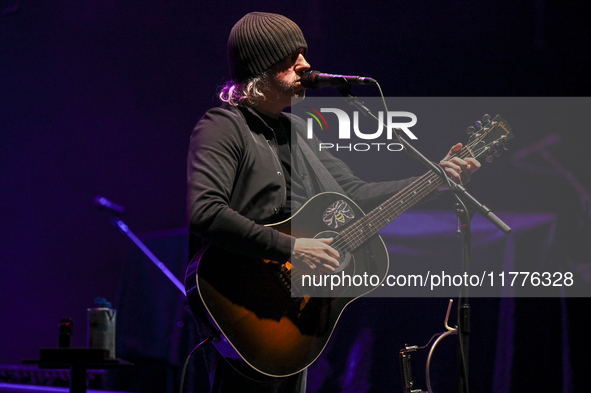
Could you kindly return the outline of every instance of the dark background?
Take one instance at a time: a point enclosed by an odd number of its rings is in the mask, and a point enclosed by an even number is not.
[[[61,317],[73,317],[75,326],[74,346],[85,346],[85,310],[97,295],[113,300],[121,290],[120,276],[131,245],[91,203],[96,194],[104,195],[129,209],[124,221],[137,233],[178,228],[185,226],[185,162],[190,131],[206,109],[217,105],[216,88],[228,79],[224,45],[232,25],[246,13],[254,10],[282,13],[301,25],[309,46],[308,61],[320,71],[371,76],[379,80],[386,96],[589,96],[590,90],[589,8],[586,1],[399,1],[386,2],[312,1],[267,5],[263,2],[200,1],[34,1],[0,0],[0,288],[0,363],[18,363],[25,358],[36,358],[39,348],[57,345],[57,323]],[[558,213],[558,244],[579,266],[589,268],[587,221],[577,192],[565,178],[547,173],[532,173],[516,167],[507,156],[471,184],[471,190],[497,211]],[[591,189],[587,148],[591,140],[588,127],[571,128],[565,123],[561,129],[517,129],[513,149],[523,148],[557,131],[563,140],[551,149],[554,156],[586,189]],[[452,143],[465,140],[463,128],[453,133],[433,135],[431,159],[438,159]],[[573,323],[588,310],[589,301],[574,302]],[[378,95],[374,88],[360,87],[356,95]],[[443,201],[431,208],[447,208]],[[359,173],[376,171],[368,166]],[[548,165],[535,156],[536,164]],[[476,119],[465,118],[466,126]]]

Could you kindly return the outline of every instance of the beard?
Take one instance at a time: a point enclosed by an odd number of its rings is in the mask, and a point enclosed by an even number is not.
[[[276,89],[276,93],[274,98],[278,100],[283,99],[286,97],[291,97],[292,104],[296,102],[302,101],[305,97],[305,88],[300,85],[295,85],[299,80],[299,76],[295,74],[291,81],[287,81],[280,79],[278,74],[272,74],[272,83]]]

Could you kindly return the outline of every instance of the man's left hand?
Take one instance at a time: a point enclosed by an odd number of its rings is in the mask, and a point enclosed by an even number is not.
[[[440,164],[443,167],[450,179],[459,184],[464,185],[470,180],[472,174],[479,169],[481,165],[475,158],[469,157],[464,158],[454,157],[448,160],[441,161]],[[446,158],[461,150],[463,144],[459,143],[451,148]],[[443,184],[436,190],[441,191],[448,190],[449,188],[447,184]]]

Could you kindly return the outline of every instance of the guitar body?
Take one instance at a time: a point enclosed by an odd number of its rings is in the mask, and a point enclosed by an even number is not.
[[[367,281],[361,285],[343,285],[331,290],[329,274],[327,285],[316,286],[326,275],[320,275],[303,283],[293,268],[288,273],[293,279],[295,296],[290,292],[290,284],[281,270],[283,266],[274,262],[235,254],[230,250],[211,247],[201,257],[197,269],[197,286],[201,299],[218,328],[239,355],[251,366],[263,374],[274,376],[287,376],[301,371],[307,367],[319,356],[326,345],[343,310],[349,302],[379,286],[388,272],[388,253],[381,238],[377,234],[350,253],[345,250],[339,250],[341,267],[334,274],[340,276],[373,276],[373,288]],[[271,226],[292,236],[314,238],[335,237],[334,245],[340,233],[364,215],[360,208],[345,196],[335,193],[323,193],[312,198],[289,220]],[[227,349],[219,348],[222,354],[227,353]]]

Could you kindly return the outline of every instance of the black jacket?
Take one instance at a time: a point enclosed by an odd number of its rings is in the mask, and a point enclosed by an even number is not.
[[[292,237],[264,225],[284,220],[284,210],[287,199],[285,179],[279,156],[274,132],[253,109],[228,106],[209,110],[199,122],[192,134],[188,158],[188,199],[187,203],[190,234],[190,250],[191,256],[208,243],[236,250],[249,255],[281,262],[287,261],[291,255]],[[319,141],[314,138],[306,141],[348,196],[363,207],[375,206],[411,183],[414,179],[376,183],[367,183],[354,176],[345,164],[325,150],[318,152]],[[324,191],[300,149],[292,141],[292,153],[299,178],[305,189],[307,195],[295,198],[304,199]],[[301,118],[288,114],[282,114],[285,120],[289,120],[304,139],[306,131],[305,122]]]

